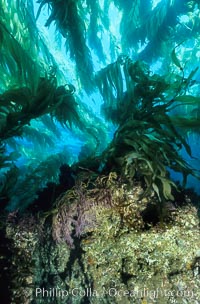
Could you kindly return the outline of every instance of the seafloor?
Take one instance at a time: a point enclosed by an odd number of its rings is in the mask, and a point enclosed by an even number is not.
[[[21,216],[16,213],[10,213],[4,231],[6,235],[2,244],[7,250],[1,257],[1,261],[7,260],[4,266],[4,297],[7,289],[12,300],[10,304],[36,304],[50,303],[60,304],[91,303],[95,304],[104,303],[126,303],[145,304],[156,303],[160,304],[177,303],[183,303],[198,304],[200,297],[200,256],[199,219],[196,208],[191,203],[187,195],[179,206],[169,203],[160,211],[153,192],[146,195],[143,191],[140,183],[135,183],[131,189],[118,181],[115,172],[111,174],[97,179],[94,187],[86,183],[82,183],[69,190],[49,212],[36,214],[35,216],[28,214]]]

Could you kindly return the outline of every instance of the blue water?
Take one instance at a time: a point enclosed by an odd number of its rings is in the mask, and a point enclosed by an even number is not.
[[[95,146],[95,140],[88,139],[86,134],[77,128],[63,128],[58,122],[54,121],[57,131],[57,135],[52,132],[42,124],[40,120],[32,120],[30,126],[34,128],[48,137],[50,141],[42,144],[37,144],[30,138],[17,137],[14,142],[8,141],[7,149],[6,153],[18,151],[18,153],[12,161],[13,165],[16,165],[19,169],[21,179],[33,171],[49,157],[61,154],[61,159],[70,165],[78,161],[80,153],[85,146],[89,147]],[[104,126],[104,135],[101,139],[101,145],[98,151],[99,154],[103,152],[112,140],[115,132],[116,128],[111,122],[106,121],[101,110],[104,101],[101,95],[97,89],[90,95],[85,92],[81,86],[76,74],[76,65],[71,59],[69,53],[66,53],[66,41],[58,32],[53,22],[47,29],[45,23],[49,15],[48,5],[45,5],[41,12],[37,21],[38,30],[56,61],[62,74],[58,80],[58,86],[63,84],[63,82],[72,84],[76,89],[75,95],[82,103],[86,105],[89,112],[94,114],[99,120],[100,125]],[[119,55],[123,53],[121,42],[120,23],[122,20],[122,12],[111,3],[108,13],[109,18],[111,22],[109,30],[102,28],[98,33],[105,55],[105,62],[101,61],[92,49],[91,54],[94,66],[94,73],[104,68],[109,64],[116,61]],[[188,162],[191,167],[196,169],[198,175],[200,167],[200,148],[199,150],[200,135],[190,132],[185,135],[186,140],[191,148],[193,158],[191,158],[183,148],[180,153]],[[137,56],[148,46],[150,40],[146,39],[144,41],[139,40],[137,44],[137,50],[127,47],[126,54],[134,60],[137,60]],[[168,66],[163,66],[163,62],[165,58],[160,57],[155,61],[149,62],[150,68],[152,74],[157,73],[161,75],[167,72]],[[192,39],[180,48],[180,57],[184,57],[184,53],[190,52],[195,45],[195,39]],[[199,180],[192,176],[188,176],[187,185],[188,188],[192,187],[200,194]],[[192,70],[195,69],[199,61],[199,54],[196,54],[196,63],[185,61],[186,68],[186,78]],[[178,16],[180,25],[189,30],[190,18],[186,15]],[[182,181],[182,177],[181,173],[177,173],[170,170],[170,174],[173,180],[180,182]],[[34,1],[35,16],[36,15],[40,4]],[[151,7],[154,8],[159,4],[161,0],[154,0]],[[200,71],[198,71],[195,76],[194,80],[199,83],[200,75]],[[95,128],[92,124],[92,118],[90,114],[86,114],[91,123],[90,129]],[[114,47],[111,51],[111,33],[114,40]],[[59,171],[58,165],[54,176],[58,177]],[[103,8],[104,0],[100,1],[101,8]],[[7,169],[2,170],[3,176],[7,171]],[[189,115],[184,107],[185,116]],[[199,94],[197,85],[197,92],[193,89],[195,93]],[[14,204],[17,204],[14,198]],[[57,181],[55,177],[54,181]]]
[[[120,11],[115,6],[111,4],[109,11],[109,19],[112,20],[111,30],[115,37],[116,41],[116,50],[115,57],[110,58],[110,33],[104,29],[101,34],[101,40],[106,56],[107,64],[116,60],[118,55],[121,53],[120,41],[121,37],[120,30],[120,24],[122,16]],[[90,97],[82,91],[76,93],[80,94],[81,100],[91,107],[95,115],[101,118],[104,123],[108,125],[107,131],[109,134],[108,139],[109,137],[108,144],[112,139],[116,128],[111,123],[107,123],[101,113],[101,107],[103,103],[102,97],[100,96],[99,92],[94,92]],[[190,133],[187,139],[192,151],[193,158],[189,157],[184,149],[180,151],[181,155],[187,160],[190,166],[198,170],[200,169],[200,162],[199,135]],[[65,144],[70,150],[73,155],[74,161],[77,161],[81,148],[84,144],[84,142],[74,137],[73,133],[68,132],[66,135],[66,130],[60,130],[66,140],[64,140]],[[48,9],[45,7],[39,17],[37,22],[41,32],[44,32],[49,42],[52,52],[55,48],[55,42],[50,37],[54,36],[56,29],[55,25],[51,24],[48,30],[44,27],[45,22],[48,16]],[[199,180],[192,176],[188,176],[187,183],[187,187],[192,187],[200,194]],[[91,50],[94,66],[94,70],[97,71],[106,66],[98,58],[95,53]],[[152,73],[162,73],[162,60],[159,60],[151,64],[151,69]],[[66,50],[65,45],[63,42],[57,55],[61,58],[66,58]],[[176,181],[180,182],[182,181],[182,177],[181,173],[177,173],[170,170],[171,177]],[[75,71],[72,69],[66,76],[74,80],[74,85],[76,85]],[[188,23],[188,16],[184,15],[180,17],[180,22],[184,23]],[[63,141],[58,143],[55,150],[62,150],[63,145]],[[152,3],[152,8],[156,7],[160,0],[154,0]],[[146,44],[142,44],[138,51],[139,52],[145,48]],[[39,4],[35,3],[35,12],[37,12]],[[101,2],[101,7],[103,7],[103,1]],[[194,78],[197,79],[198,75]],[[68,59],[70,61],[69,56]]]

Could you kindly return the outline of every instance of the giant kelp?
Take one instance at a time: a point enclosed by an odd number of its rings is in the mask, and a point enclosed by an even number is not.
[[[89,45],[94,49],[95,53],[97,53],[99,59],[103,62],[105,62],[105,57],[101,40],[98,35],[103,29],[100,23],[100,19],[105,25],[104,16],[104,15],[100,7],[98,0],[87,0],[87,10],[89,10],[90,14],[90,20],[87,33],[88,33],[88,37]],[[103,19],[102,17],[103,15]]]
[[[41,160],[45,160],[45,156],[49,157],[48,147],[55,148],[55,143],[59,137],[60,133],[57,122],[64,127],[69,129],[74,127],[74,133],[78,136],[84,136],[77,129],[81,130],[86,133],[88,138],[93,137],[94,142],[99,135],[93,126],[93,132],[90,126],[90,122],[86,120],[81,100],[75,97],[75,89],[73,85],[66,82],[63,76],[64,72],[60,70],[56,61],[50,51],[42,34],[37,28],[33,10],[33,3],[24,1],[10,4],[9,9],[5,1],[2,0],[0,30],[1,45],[0,50],[1,58],[0,62],[1,68],[1,76],[0,81],[1,85],[0,106],[0,135],[2,144],[0,166],[5,172],[11,168],[3,179],[2,184],[3,197],[7,189],[7,196],[13,199],[16,194],[13,192],[4,187],[5,183],[10,184],[9,179],[11,175],[18,181],[17,175],[22,174],[22,179],[17,185],[19,191],[23,191],[20,185],[26,184],[30,186],[29,201],[33,199],[38,186],[35,187],[29,180],[32,173],[30,171],[30,176],[23,176],[22,172],[13,171],[11,163],[21,157],[27,160],[30,166],[35,167],[35,155],[28,146],[32,142],[37,148],[44,146]],[[46,170],[41,171],[35,178],[35,184],[39,185],[40,181],[48,175],[49,160],[46,163]],[[36,119],[40,128],[44,128],[48,127],[49,131],[40,132],[36,126]],[[96,124],[96,117],[91,113],[90,117],[92,124]],[[24,138],[23,147],[20,145],[18,138]],[[19,153],[11,152],[9,157],[9,150],[19,151]],[[55,172],[59,169],[54,162]],[[100,126],[101,132],[105,132],[102,125]],[[61,155],[60,164],[64,162]],[[24,170],[30,170],[25,165]]]
[[[1,111],[2,117],[1,136],[2,140],[11,136],[19,135],[22,130],[22,127],[27,124],[33,119],[37,118],[46,114],[51,113],[52,116],[63,124],[69,123],[71,126],[72,121],[78,124],[79,120],[76,108],[77,104],[75,100],[72,96],[75,91],[68,85],[69,89],[65,88],[65,86],[61,86],[57,87],[55,78],[49,77],[51,78],[40,78],[36,92],[35,97],[31,92],[31,91],[28,87],[24,87],[17,89],[9,90],[5,92],[1,95]]]
[[[131,48],[136,45],[138,50],[139,44],[146,45],[145,49],[140,51],[139,58],[151,62],[152,59],[163,55],[166,44],[171,43],[174,39],[174,35],[176,35],[176,41],[180,41],[186,37],[189,33],[188,29],[179,23],[178,16],[189,13],[195,9],[196,1],[182,1],[174,0],[160,1],[152,11],[150,1],[146,1],[136,0],[138,1],[130,2],[116,1],[120,9],[124,12],[121,24],[121,32],[123,36],[123,51],[127,49],[127,45]],[[196,17],[194,22],[198,22],[198,17]],[[171,33],[173,29],[174,34]]]
[[[145,10],[141,1],[80,1],[39,1],[38,10],[34,17],[33,2],[22,1],[2,1],[0,31],[1,53],[0,132],[2,144],[0,168],[9,167],[13,159],[19,158],[19,154],[15,153],[9,156],[10,150],[18,151],[27,161],[30,157],[29,167],[36,168],[39,163],[28,146],[32,142],[39,151],[43,151],[42,161],[46,162],[48,176],[48,158],[50,154],[47,150],[53,149],[59,140],[63,140],[61,128],[68,129],[84,143],[80,153],[76,171],[80,168],[88,173],[100,174],[102,170],[107,173],[111,168],[121,173],[130,185],[135,178],[144,179],[148,190],[153,189],[161,200],[173,199],[172,189],[177,187],[170,179],[168,168],[182,173],[184,182],[188,174],[196,174],[180,155],[180,150],[185,149],[191,158],[191,149],[184,135],[191,131],[199,132],[199,83],[195,79],[198,74],[198,59],[195,51],[199,46],[199,41],[195,30],[198,26],[198,4],[193,1],[165,1],[164,6],[162,0],[153,10],[151,1],[146,1]],[[66,47],[75,63],[76,75],[80,81],[73,85],[66,72],[73,64],[67,56],[64,68],[56,56],[42,31],[38,29],[37,20],[47,5],[49,15],[44,23],[48,29],[54,21],[56,25],[56,32],[60,32],[64,39],[60,38],[60,44],[66,42]],[[83,102],[84,95],[79,93],[79,88],[89,93],[99,91],[103,99],[102,114],[107,122],[96,116],[91,108]],[[120,24],[120,37],[116,37],[112,31],[113,23],[107,17],[111,15],[112,7],[119,11],[122,17]],[[190,40],[186,39],[187,33],[179,21],[183,13],[187,15],[192,25]],[[153,73],[147,63],[138,59],[145,58],[148,62],[159,63],[162,68],[157,73]],[[110,45],[110,52],[114,56],[110,62],[108,54],[105,54],[105,38],[105,34]],[[102,69],[94,72],[92,59],[97,57]],[[116,130],[112,143],[108,146],[108,129]],[[25,179],[36,173],[32,170],[20,184],[29,184]],[[39,175],[35,185],[39,185],[45,170]],[[24,148],[20,148],[19,137],[24,139]],[[197,64],[194,68],[191,62],[196,60]],[[176,33],[172,34],[171,28],[176,29]],[[188,47],[193,42],[193,51]],[[115,58],[123,49],[124,53]],[[25,171],[29,169],[25,164]]]
[[[111,119],[115,123],[119,125],[112,142],[108,150],[108,162],[111,166],[112,170],[117,169],[122,171],[124,176],[130,181],[135,177],[140,178],[144,178],[148,191],[153,188],[161,201],[170,199],[173,200],[172,189],[177,187],[169,178],[168,168],[183,173],[183,184],[186,184],[187,174],[196,174],[178,153],[183,146],[192,158],[191,150],[184,137],[177,129],[181,127],[185,129],[190,128],[199,128],[200,124],[198,119],[176,117],[175,115],[170,116],[170,111],[175,107],[181,106],[181,101],[187,103],[199,104],[199,99],[188,95],[183,95],[187,90],[187,85],[183,88],[185,84],[189,83],[190,76],[183,80],[180,76],[175,74],[160,76],[155,74],[151,75],[149,67],[142,61],[133,62],[127,57],[124,56],[98,73],[97,77],[97,81],[99,85],[100,91],[104,98],[104,103],[103,108],[107,118]],[[172,52],[174,63],[182,70],[181,66],[178,60]],[[119,68],[121,63],[122,69]]]
[[[86,29],[84,20],[81,18],[80,14],[81,10],[83,10],[81,1],[62,1],[64,0],[57,1],[51,0],[53,1],[41,1],[40,0],[41,4],[39,8],[38,15],[39,15],[41,8],[47,3],[51,9],[51,14],[47,21],[45,25],[48,26],[54,21],[56,22],[58,28],[63,36],[67,39],[67,43],[66,47],[70,49],[70,54],[71,58],[75,59],[77,66],[77,72],[83,84],[86,91],[90,91],[92,80],[93,66],[90,51],[86,43],[85,34]]]
[[[195,302],[199,295],[199,222],[196,208],[190,205],[191,192],[184,189],[188,175],[198,175],[198,166],[191,168],[194,147],[190,143],[198,138],[200,124],[199,23],[200,8],[199,1],[162,0],[154,8],[152,4],[160,1],[136,0],[38,0],[38,6],[34,0],[0,0],[0,204],[0,208],[4,210],[0,220],[1,248],[4,252],[0,260],[4,268],[0,278],[1,282],[9,287],[8,303],[23,303],[45,301],[32,292],[39,287],[51,290],[55,288],[69,292],[65,299],[55,296],[53,300],[58,304],[65,302],[106,303],[114,301],[132,303],[133,294],[128,291],[148,290],[163,289],[162,281],[169,293],[164,301],[179,301],[175,294],[180,295],[180,288],[189,295],[186,299],[179,299],[187,302],[190,294]],[[183,184],[176,183],[170,175],[174,171],[182,175]],[[112,296],[102,290],[120,290],[119,298]],[[100,297],[85,294],[86,287],[98,293]],[[69,295],[73,287],[81,292],[79,297]],[[150,299],[140,297],[134,301],[145,303]],[[45,302],[52,303],[52,297],[46,297]],[[163,292],[158,297],[158,301],[163,302]],[[199,199],[196,194],[194,198],[196,206]],[[71,56],[66,55],[64,43]],[[191,291],[183,288],[192,285]],[[189,250],[194,243],[194,250]],[[56,26],[54,34],[53,22]]]

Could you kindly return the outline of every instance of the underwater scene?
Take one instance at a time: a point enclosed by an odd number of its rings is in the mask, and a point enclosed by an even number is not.
[[[200,0],[0,0],[0,236],[0,304],[184,304],[200,304]]]

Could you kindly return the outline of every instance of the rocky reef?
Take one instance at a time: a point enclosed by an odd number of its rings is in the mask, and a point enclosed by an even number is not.
[[[16,212],[10,213],[3,225],[2,219],[1,233],[4,237],[1,247],[5,249],[1,256],[4,268],[1,278],[7,292],[4,296],[10,299],[10,304],[34,304],[53,303],[57,304],[72,303],[134,303],[138,304],[163,303],[187,303],[198,304],[200,297],[200,240],[199,219],[196,206],[192,205],[189,197],[183,196],[183,202],[168,202],[163,206],[159,205],[157,197],[153,191],[146,195],[140,182],[135,182],[132,187],[128,186],[119,179],[115,172],[111,172],[108,176],[102,176],[93,181],[87,181],[79,183],[60,197],[50,211],[31,215],[27,213],[21,215]]]

